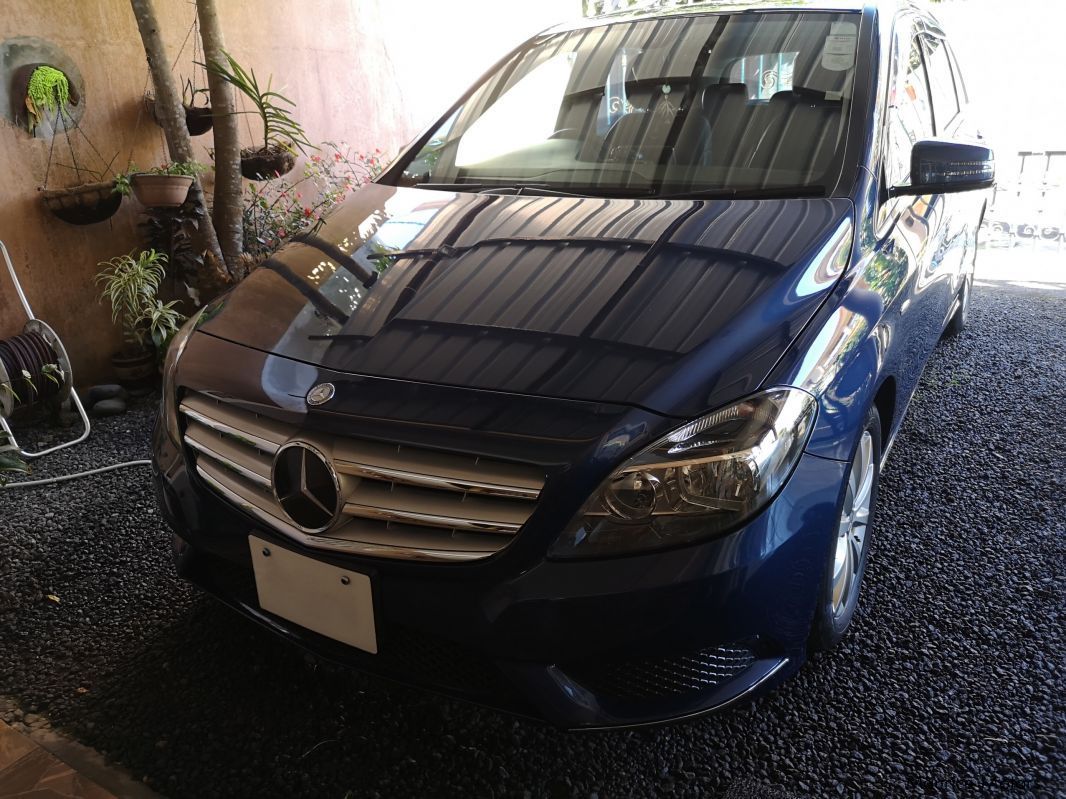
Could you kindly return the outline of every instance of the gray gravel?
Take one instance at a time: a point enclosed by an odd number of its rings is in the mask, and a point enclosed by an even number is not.
[[[880,523],[855,631],[831,654],[818,657],[777,693],[718,717],[651,731],[573,735],[351,673],[314,670],[296,651],[172,578],[167,539],[144,470],[118,472],[45,490],[0,493],[0,694],[15,698],[22,713],[40,714],[172,797],[551,796],[724,796],[737,797],[851,796],[1066,797],[1063,631],[1066,494],[1061,415],[1066,403],[1066,298],[985,291],[975,298],[972,329],[959,340],[942,344],[930,363],[882,483]],[[146,455],[151,405],[135,399],[128,415],[100,421],[90,445],[47,460],[36,476]]]

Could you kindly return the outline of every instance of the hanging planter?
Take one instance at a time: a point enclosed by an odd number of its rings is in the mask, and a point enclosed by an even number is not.
[[[65,222],[76,225],[88,225],[105,221],[116,213],[122,202],[122,195],[115,192],[115,181],[102,181],[64,189],[41,189],[41,194],[44,205],[53,215]]]
[[[183,104],[186,126],[190,136],[200,136],[210,131],[213,126],[213,109],[209,106],[194,106],[185,101],[183,91]],[[157,112],[156,99],[148,94],[145,98],[146,109],[157,123],[161,125]],[[199,92],[204,90],[195,90]]]
[[[244,148],[241,152],[241,172],[244,177],[251,180],[268,180],[288,173],[295,167],[295,156],[291,150],[277,144],[273,144],[264,147],[256,148]]]
[[[27,129],[32,134],[37,133],[38,126],[46,125],[51,139],[45,176],[45,186],[40,189],[43,205],[58,219],[74,225],[88,225],[105,221],[116,213],[121,204],[122,196],[116,192],[115,181],[102,179],[112,166],[106,162],[101,173],[80,165],[76,158],[69,128],[80,129],[70,109],[79,102],[80,97],[64,72],[47,64],[38,63],[23,66],[16,70],[12,86],[14,94],[27,114]],[[60,132],[65,137],[72,163],[64,166],[73,170],[80,181],[89,176],[91,181],[71,187],[50,188],[48,184],[52,169],[55,144]],[[94,153],[104,162],[96,148],[89,143]]]
[[[215,61],[207,65],[208,71],[226,81],[253,104],[263,126],[262,146],[242,149],[241,154],[241,172],[244,177],[253,180],[268,180],[288,173],[295,165],[295,154],[297,150],[306,154],[307,148],[316,149],[307,139],[304,130],[292,115],[294,108],[292,101],[272,89],[270,78],[265,88],[260,86],[253,70],[246,70],[228,54],[224,52],[227,64]]]
[[[196,175],[205,169],[204,165],[194,162],[176,162],[145,171],[139,171],[131,165],[130,171],[118,176],[115,182],[115,190],[124,195],[132,194],[144,206],[157,208],[180,207],[186,200]]]

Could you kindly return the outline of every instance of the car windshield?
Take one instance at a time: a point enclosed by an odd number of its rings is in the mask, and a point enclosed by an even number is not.
[[[456,189],[622,197],[824,195],[839,176],[853,93],[859,23],[858,13],[766,11],[707,14],[619,22],[541,36],[503,62],[404,163],[396,184]]]

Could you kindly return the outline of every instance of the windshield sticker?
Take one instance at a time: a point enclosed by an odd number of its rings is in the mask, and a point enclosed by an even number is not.
[[[855,63],[855,59],[857,39],[857,27],[855,23],[849,22],[840,22],[832,24],[830,33],[826,38],[823,50],[821,63],[823,68],[830,71],[843,71],[851,69]]]

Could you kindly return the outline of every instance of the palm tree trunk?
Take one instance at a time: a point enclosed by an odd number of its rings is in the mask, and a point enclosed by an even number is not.
[[[130,0],[145,51],[155,90],[156,112],[167,142],[170,158],[173,162],[194,160],[192,145],[185,121],[184,107],[169,66],[154,7],[153,0]],[[209,265],[216,274],[203,276],[205,284],[213,286],[220,282],[224,284],[231,283],[232,279],[226,270],[218,239],[204,200],[204,194],[199,179],[195,178],[191,192],[193,200],[204,210],[204,223],[199,228],[206,250],[205,265]]]
[[[238,119],[233,87],[212,70],[207,70],[213,118],[214,158],[215,162],[214,211],[215,228],[222,252],[231,273],[240,272],[243,249],[243,206]],[[215,0],[197,0],[201,36],[206,64],[225,63],[224,51],[225,45]]]

